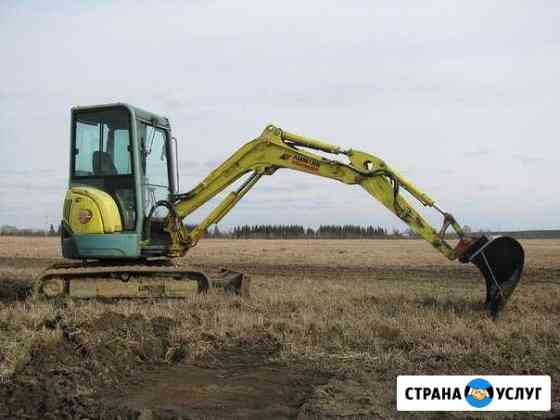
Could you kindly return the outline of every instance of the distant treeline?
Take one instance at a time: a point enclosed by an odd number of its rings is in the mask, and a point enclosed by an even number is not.
[[[243,225],[222,231],[217,225],[205,233],[205,238],[242,239],[392,239],[396,238],[411,239],[419,238],[409,229],[402,231],[395,229],[389,231],[384,227],[370,225],[366,226],[354,225],[321,225],[316,229],[299,225]],[[478,234],[511,236],[518,239],[560,239],[560,230],[535,230],[495,232],[487,231],[471,232],[471,228],[465,227],[465,230],[474,235]],[[0,227],[0,235],[9,236],[59,236],[60,228],[51,224],[49,230],[21,228],[5,225]],[[192,229],[194,225],[187,225],[188,230]],[[454,238],[450,234],[448,238]]]
[[[511,231],[495,232],[492,234],[496,235],[509,236],[519,239],[556,239],[560,238],[560,230],[528,230],[524,231]]]
[[[14,226],[8,225],[4,225],[0,227],[0,235],[5,236],[58,236],[60,233],[59,228],[55,229],[54,225],[51,224],[49,230],[40,229],[22,228],[18,228]]]
[[[380,226],[340,225],[323,225],[316,229],[299,225],[243,225],[234,227],[232,231],[222,232],[216,227],[205,235],[209,238],[256,239],[385,239],[393,239],[397,238],[410,239],[416,239],[420,237],[409,229],[402,231],[395,229],[389,231],[385,228]],[[500,232],[494,231],[482,231],[474,232],[467,226],[464,230],[474,236],[478,235],[499,236],[509,236],[519,239],[560,239],[560,230],[541,230],[507,231]],[[457,236],[453,234],[448,234],[447,239],[453,239]]]
[[[397,237],[402,237],[407,235],[395,230],[390,233],[384,228],[380,226],[336,225],[323,225],[316,229],[299,225],[241,225],[225,231],[221,231],[217,225],[205,233],[205,238],[255,239],[359,239]],[[60,231],[51,225],[49,230],[31,229],[22,229],[12,226],[2,226],[0,229],[0,234],[7,236],[58,236]],[[186,225],[189,230],[195,227],[194,225]]]
[[[216,229],[209,234],[209,236],[216,237],[230,237],[234,239],[353,239],[384,238],[390,236],[385,228],[379,226],[339,225],[323,225],[316,229],[299,225],[244,225],[242,226],[237,226],[230,232],[223,234]],[[401,232],[393,232],[391,236],[402,236]]]

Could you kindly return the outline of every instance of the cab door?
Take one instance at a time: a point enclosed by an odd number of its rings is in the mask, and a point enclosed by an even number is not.
[[[114,106],[73,110],[70,186],[84,186],[97,188],[109,194],[117,203],[124,231],[135,231],[137,213],[135,197],[135,178],[131,144],[131,132],[130,127],[131,115],[129,110],[122,106]]]
[[[141,153],[142,171],[142,179],[141,177],[145,216],[147,216],[158,201],[169,201],[172,190],[171,186],[170,167],[170,158],[169,135],[168,131],[160,127],[154,126],[139,120],[138,125],[139,141]],[[166,207],[158,206],[152,214],[152,220],[163,219],[167,214]]]

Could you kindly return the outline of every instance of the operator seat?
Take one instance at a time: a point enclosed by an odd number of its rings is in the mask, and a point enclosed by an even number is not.
[[[111,156],[109,153],[102,151],[94,151],[92,158],[92,163],[94,175],[114,175],[119,174],[115,166]]]
[[[129,210],[134,208],[133,202],[134,198],[132,191],[128,189],[114,189],[105,184],[104,190],[112,196],[118,206],[122,224],[125,229],[133,229],[135,217],[134,210]],[[93,171],[95,176],[115,175],[119,174],[109,153],[102,151],[94,151],[92,158]]]

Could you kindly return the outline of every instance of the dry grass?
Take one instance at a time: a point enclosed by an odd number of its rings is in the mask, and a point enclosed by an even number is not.
[[[322,265],[338,264],[355,266],[372,265],[418,265],[422,266],[433,265],[457,265],[441,257],[429,244],[419,240],[246,240],[235,240],[218,239],[214,240],[204,240],[184,257],[187,262],[202,264],[224,264],[242,262],[254,264],[288,263]],[[61,258],[59,246],[59,238],[34,238],[1,236],[0,241],[0,258],[29,258],[35,260],[30,263],[35,265],[42,261],[48,263],[51,259]],[[560,240],[521,240],[526,252],[526,267],[560,268]]]
[[[214,240],[202,242],[183,262],[203,267],[233,266],[246,269],[252,276],[252,300],[246,301],[214,293],[180,301],[172,300],[153,302],[66,302],[61,305],[29,299],[17,302],[0,303],[0,375],[11,378],[28,362],[33,349],[64,339],[59,329],[47,329],[44,324],[58,315],[77,330],[84,329],[91,349],[99,348],[108,337],[97,338],[90,326],[108,313],[122,314],[129,319],[139,316],[148,320],[167,318],[174,321],[160,358],[169,362],[201,359],[228,349],[248,352],[265,346],[271,358],[288,364],[292,360],[303,360],[307,365],[332,376],[340,393],[347,384],[354,383],[377,404],[375,413],[389,417],[394,415],[394,395],[379,391],[380,387],[393,390],[397,374],[546,374],[552,376],[554,400],[559,401],[560,363],[560,279],[555,277],[560,267],[560,241],[526,241],[528,275],[497,322],[491,321],[481,309],[484,285],[475,271],[448,263],[427,245],[416,241],[233,241]],[[48,260],[58,257],[57,242],[48,239],[0,238],[1,255]],[[4,261],[3,282],[24,278],[41,267],[34,259],[20,265]],[[127,347],[138,346],[126,323],[112,333]],[[310,402],[308,410],[319,410]]]

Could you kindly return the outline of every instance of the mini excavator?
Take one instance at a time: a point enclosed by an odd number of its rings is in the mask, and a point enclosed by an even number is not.
[[[215,280],[205,273],[185,269],[172,263],[173,258],[180,257],[197,244],[211,225],[220,221],[264,175],[273,175],[278,169],[288,169],[332,179],[350,185],[358,185],[448,259],[474,264],[481,272],[486,284],[486,308],[494,317],[498,314],[520,281],[524,262],[524,251],[518,241],[509,237],[487,238],[466,233],[451,214],[441,209],[433,200],[378,157],[358,150],[348,149],[289,132],[272,125],[267,126],[260,136],[242,146],[189,192],[178,193],[178,166],[177,141],[172,135],[168,119],[124,103],[72,108],[69,185],[64,202],[61,229],[62,252],[65,259],[78,261],[54,264],[40,275],[37,282],[40,295],[48,297],[67,296],[77,298],[185,297],[193,293],[205,291],[215,283],[240,295],[247,291],[243,274],[225,270]],[[243,176],[238,188],[230,193],[196,226],[189,228],[183,221],[196,210]],[[403,189],[414,199],[442,214],[442,226],[438,231],[403,197]],[[450,227],[458,240],[453,247],[447,240]]]

